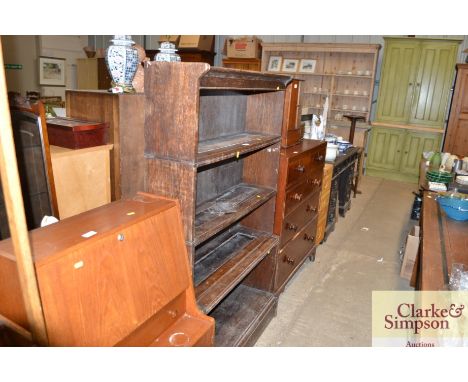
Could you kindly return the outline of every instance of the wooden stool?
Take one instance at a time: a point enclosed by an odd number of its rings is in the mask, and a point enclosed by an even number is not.
[[[351,122],[349,137],[349,139],[348,139],[350,143],[353,143],[355,130],[356,126],[356,122],[359,120],[363,120],[367,119],[363,116],[355,115],[344,115],[344,117],[349,119]]]

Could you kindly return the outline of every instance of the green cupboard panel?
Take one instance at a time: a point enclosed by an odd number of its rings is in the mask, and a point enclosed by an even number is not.
[[[388,41],[386,42],[380,87],[379,86],[378,105],[376,117],[378,121],[407,122],[411,107],[411,101],[415,84],[415,80],[419,58],[419,47],[420,45],[418,41],[398,41]]]
[[[428,151],[434,151],[439,150],[440,144],[441,134],[420,133],[411,131],[408,131],[404,143],[403,154],[400,167],[400,172],[407,174],[418,175],[420,162],[423,152]]]
[[[419,68],[416,79],[415,92],[411,109],[410,124],[424,125],[430,127],[442,128],[444,124],[450,88],[453,81],[458,44],[454,43],[440,42],[421,42],[421,50]]]
[[[380,128],[372,128],[372,137],[369,149],[368,162],[367,167],[371,168],[387,170],[398,170],[400,164],[401,152],[404,140],[405,130]]]

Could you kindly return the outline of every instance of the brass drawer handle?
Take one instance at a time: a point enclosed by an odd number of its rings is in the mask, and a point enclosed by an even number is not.
[[[306,233],[305,232],[304,237],[303,239],[309,241],[314,241],[315,239],[315,237],[313,236],[311,236]]]
[[[286,223],[286,229],[288,230],[297,231],[298,227],[299,226],[290,223]]]
[[[308,204],[306,208],[306,212],[317,212],[317,207],[314,207]]]
[[[295,260],[291,258],[286,255],[284,255],[283,260],[283,262],[285,262],[292,265],[295,263]]]
[[[324,156],[322,155],[320,155],[314,159],[317,161],[322,161],[324,158]]]
[[[303,194],[295,193],[293,195],[289,195],[289,198],[295,200],[299,201],[302,200]]]
[[[311,178],[307,179],[307,184],[313,184],[319,186],[320,186],[321,182],[321,180],[317,179],[309,179]]]

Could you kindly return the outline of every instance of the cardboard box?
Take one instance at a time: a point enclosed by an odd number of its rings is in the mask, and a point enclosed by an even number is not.
[[[255,37],[245,37],[238,39],[230,39],[226,40],[226,53],[229,58],[261,58],[261,40]]]
[[[172,43],[176,45],[179,43],[180,35],[160,35],[159,38],[159,43],[165,42],[167,41]]]
[[[404,256],[401,269],[400,276],[401,277],[407,280],[411,280],[412,275],[414,266],[417,258],[419,248],[420,238],[420,226],[414,226],[411,230],[407,237]]]
[[[189,48],[196,49],[204,51],[211,51],[214,39],[214,35],[181,35],[178,47],[179,49]]]

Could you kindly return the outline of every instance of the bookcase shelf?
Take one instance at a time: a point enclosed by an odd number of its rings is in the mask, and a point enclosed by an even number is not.
[[[195,263],[194,270],[197,301],[202,310],[207,314],[235,287],[239,284],[242,279],[278,244],[278,237],[268,234],[245,228],[241,226],[236,226],[235,228],[228,231],[213,240],[205,247],[198,251],[197,256],[198,260]]]
[[[197,245],[204,241],[255,209],[267,201],[276,194],[276,190],[269,188],[256,186],[251,184],[240,183],[230,188],[215,198],[202,204],[196,208],[195,219],[195,237],[194,244]]]
[[[268,146],[279,141],[280,136],[276,135],[272,135],[249,133],[240,133],[232,135],[216,138],[199,142],[197,160],[197,166],[203,166],[208,164],[218,162],[230,158],[239,156]]]

